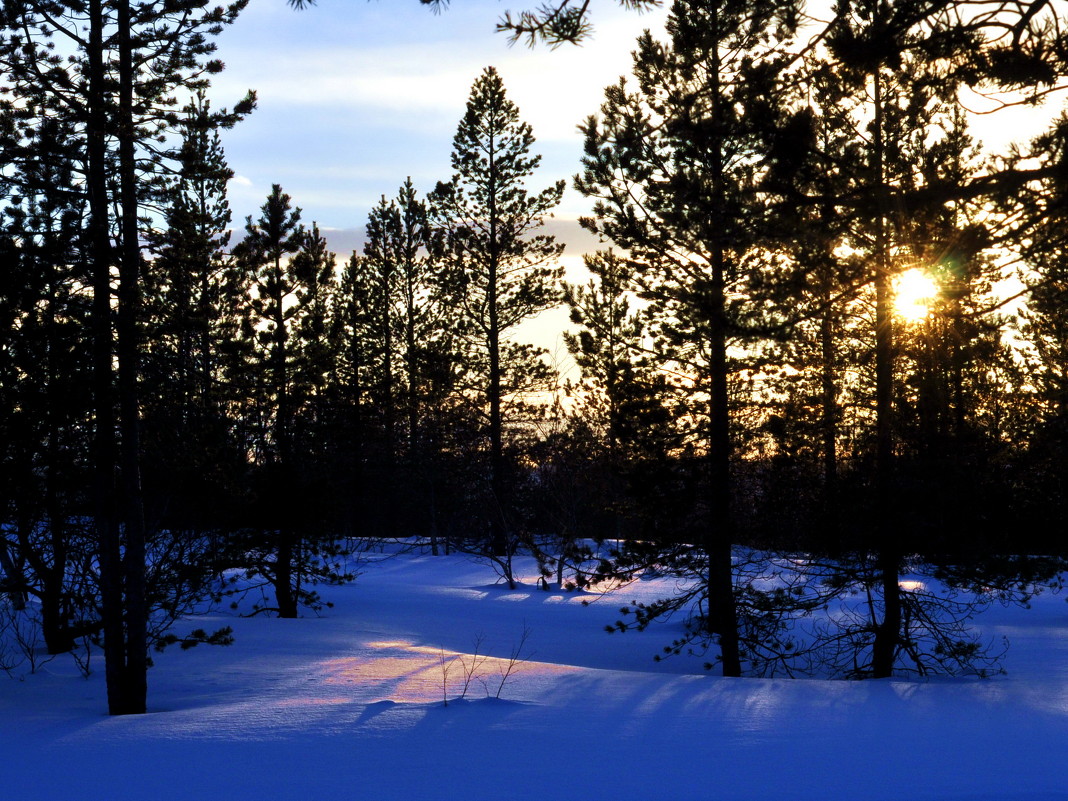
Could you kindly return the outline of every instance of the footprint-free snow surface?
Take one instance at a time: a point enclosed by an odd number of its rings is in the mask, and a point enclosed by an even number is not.
[[[989,679],[848,681],[725,679],[702,669],[705,658],[681,656],[654,663],[652,656],[677,634],[677,622],[626,635],[605,633],[624,603],[671,589],[666,580],[643,582],[607,597],[538,590],[531,577],[514,592],[496,583],[492,571],[463,557],[407,554],[370,559],[354,585],[322,589],[334,608],[293,621],[216,613],[185,628],[234,626],[235,645],[165,651],[150,672],[149,715],[107,718],[102,662],[97,655],[86,680],[67,659],[55,659],[34,673],[0,680],[0,799],[95,801],[223,800],[228,801],[527,799],[589,798],[616,801],[902,801],[1048,801],[1068,799],[1068,606],[1063,595],[1044,594],[1028,609],[993,607],[978,619],[985,637],[1010,639],[1004,675]],[[500,686],[526,630],[519,660]]]

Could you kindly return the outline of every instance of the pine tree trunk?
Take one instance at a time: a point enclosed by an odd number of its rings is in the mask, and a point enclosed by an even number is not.
[[[726,244],[723,237],[724,172],[720,74],[719,35],[715,31],[710,36],[714,43],[710,73],[712,83],[710,87],[712,131],[709,145],[711,190],[713,194],[711,256],[712,284],[708,312],[710,359],[709,437],[710,481],[710,519],[705,541],[708,563],[708,632],[718,635],[723,675],[733,677],[741,676],[740,646],[734,589],[732,551],[734,530],[732,513],[730,472],[731,450],[727,353],[727,330],[725,286],[726,272]],[[710,21],[714,28],[719,22],[714,9]]]
[[[391,305],[392,271],[396,266],[390,265],[385,268],[383,277],[382,298],[383,353],[382,358],[382,393],[385,435],[385,449],[381,490],[383,494],[385,511],[385,527],[387,536],[392,537],[396,536],[397,527],[396,490],[396,466],[397,436],[393,365],[394,352],[393,327],[394,323]]]
[[[290,422],[291,414],[287,365],[288,358],[287,347],[288,337],[282,291],[282,269],[280,257],[276,252],[274,259],[274,272],[275,294],[272,300],[273,322],[275,326],[272,355],[274,380],[277,403],[275,422],[275,437],[278,450],[279,470],[284,479],[289,479],[292,458]],[[296,618],[298,614],[294,582],[295,535],[289,520],[284,520],[276,534],[274,582],[279,618]]]
[[[119,0],[117,4],[120,86],[119,166],[121,189],[121,252],[117,327],[121,440],[121,473],[123,478],[125,551],[122,571],[125,579],[126,645],[126,670],[123,713],[144,714],[147,703],[147,644],[146,537],[140,467],[140,431],[139,382],[141,344],[139,338],[141,253],[138,235],[138,205],[133,113],[134,85],[130,0]]]
[[[431,468],[427,489],[428,495],[429,533],[431,548],[431,552],[433,556],[438,556],[440,552],[439,545],[438,514],[436,492],[436,468]]]
[[[419,419],[418,368],[417,340],[415,326],[416,300],[412,272],[415,266],[409,263],[407,267],[406,288],[405,349],[407,396],[406,400],[408,452],[412,466],[418,465],[419,447],[418,433]]]
[[[49,654],[67,653],[74,648],[74,639],[63,606],[69,541],[66,516],[60,500],[59,490],[60,422],[59,418],[60,400],[56,391],[57,368],[55,362],[56,348],[49,346],[45,360],[47,441],[45,463],[45,511],[48,523],[51,555],[51,564],[42,564],[37,567],[41,582],[41,624],[42,634]],[[48,267],[50,273],[49,292],[44,326],[49,336],[55,336],[55,307],[58,281],[55,266]]]
[[[7,542],[0,538],[0,568],[6,578],[6,594],[14,611],[23,611],[26,606],[26,581],[22,571],[16,565],[11,557]]]
[[[274,575],[277,607],[279,617],[291,619],[298,617],[298,606],[294,586],[293,564],[294,560],[294,541],[290,530],[286,527],[277,531],[275,574]]]
[[[57,654],[68,653],[74,648],[75,640],[69,621],[64,613],[62,601],[64,589],[62,579],[58,581],[54,573],[50,570],[48,575],[43,574],[39,577],[41,581],[40,608],[41,618],[41,634],[48,654]]]
[[[711,327],[710,424],[709,450],[710,468],[710,526],[706,534],[705,548],[708,556],[708,600],[709,612],[707,624],[710,632],[718,636],[721,653],[723,676],[741,676],[740,651],[736,605],[734,594],[732,549],[733,543],[733,521],[731,503],[729,410],[724,297],[721,265],[715,270],[718,280],[714,280]]]
[[[64,610],[63,600],[66,593],[66,571],[69,542],[65,516],[59,504],[56,489],[55,461],[56,455],[53,451],[49,457],[50,463],[46,480],[46,504],[52,560],[50,565],[40,565],[37,570],[41,583],[41,624],[42,636],[49,654],[67,653],[74,648],[74,638],[70,626],[71,622]],[[54,451],[54,445],[50,442],[49,450]]]
[[[88,0],[89,46],[87,54],[88,83],[87,108],[87,190],[90,213],[93,298],[92,306],[94,437],[94,512],[99,548],[102,621],[109,714],[122,714],[125,708],[125,639],[121,553],[114,475],[117,459],[113,387],[111,300],[111,251],[107,181],[105,78],[103,59],[103,10],[101,0]]]
[[[489,340],[489,404],[490,408],[491,488],[491,553],[498,556],[505,556],[508,549],[504,517],[503,460],[501,407],[501,385],[499,342],[499,333],[497,329],[497,315],[495,303],[491,301],[491,318]]]
[[[898,572],[901,560],[892,522],[893,438],[892,404],[893,396],[893,321],[891,303],[889,242],[887,228],[889,211],[884,160],[884,112],[882,104],[882,78],[877,68],[874,73],[874,135],[873,153],[879,205],[877,213],[875,253],[876,327],[876,491],[874,524],[879,551],[877,562],[883,594],[883,621],[876,627],[872,656],[872,674],[876,679],[892,676],[900,635],[902,615]]]
[[[820,332],[821,362],[821,415],[823,471],[823,539],[833,554],[841,550],[838,503],[837,412],[837,396],[835,376],[835,349],[833,317],[829,287],[825,281],[821,299],[824,309],[821,317]]]
[[[878,557],[878,567],[884,604],[883,618],[876,628],[872,652],[872,678],[888,678],[892,676],[901,637],[902,613],[901,591],[899,581],[900,562],[894,550],[884,546]]]
[[[406,240],[405,290],[405,316],[404,320],[405,336],[405,368],[406,374],[405,401],[407,421],[407,481],[413,483],[417,476],[426,476],[427,471],[424,463],[423,450],[419,429],[418,359],[416,329],[416,303],[414,279],[415,264],[413,236],[409,229]],[[435,513],[432,494],[425,489],[423,495],[417,494],[411,499],[420,506],[426,505],[431,518],[426,522],[431,542],[433,556],[438,554]],[[422,525],[425,519],[418,519],[418,525]]]
[[[498,224],[496,204],[496,167],[491,139],[489,160],[488,203],[490,231],[489,235],[488,294],[489,327],[487,337],[489,368],[488,398],[490,415],[491,481],[491,533],[490,552],[495,556],[509,557],[508,537],[506,533],[505,506],[503,474],[503,449],[501,403],[500,335],[498,300],[499,261]],[[509,585],[514,588],[512,577],[508,574]]]

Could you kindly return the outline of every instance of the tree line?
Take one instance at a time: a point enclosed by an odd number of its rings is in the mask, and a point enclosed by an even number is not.
[[[3,278],[0,287],[0,580],[7,626],[32,616],[49,653],[104,642],[111,711],[143,711],[148,645],[227,641],[227,632],[172,632],[180,616],[237,588],[263,591],[256,610],[290,618],[324,603],[316,587],[352,578],[347,555],[367,538],[420,536],[435,553],[458,548],[484,557],[514,586],[513,557],[532,551],[543,565],[544,582],[582,588],[658,570],[689,578],[678,595],[625,609],[618,631],[683,613],[687,631],[665,650],[700,649],[727,675],[818,672],[860,676],[988,670],[992,657],[966,628],[977,608],[996,599],[1020,600],[1060,568],[1065,487],[1064,120],[996,155],[983,150],[970,129],[974,103],[996,113],[1052,95],[1068,70],[1068,47],[1053,3],[840,0],[820,22],[789,0],[676,1],[662,42],[647,33],[637,41],[632,75],[607,88],[601,110],[582,124],[586,152],[575,185],[593,204],[584,224],[606,247],[586,257],[587,282],[564,281],[558,244],[543,228],[565,185],[527,190],[539,164],[532,133],[491,67],[476,80],[453,142],[452,176],[422,196],[410,180],[369,212],[364,249],[341,263],[279,185],[232,245],[221,133],[254,109],[254,94],[221,111],[206,100],[216,35],[244,3],[7,2],[2,17]],[[516,326],[563,302],[572,314],[566,342],[582,374],[562,391],[545,352],[516,340]],[[921,314],[907,320],[894,305],[897,278],[921,271],[933,286]]]

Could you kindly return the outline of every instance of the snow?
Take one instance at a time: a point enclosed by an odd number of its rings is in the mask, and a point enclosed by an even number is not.
[[[530,564],[517,591],[495,585],[493,571],[464,557],[410,554],[372,559],[354,585],[322,590],[335,607],[294,621],[216,613],[189,624],[206,628],[233,625],[236,645],[164,652],[150,672],[150,715],[107,718],[102,663],[97,655],[87,680],[64,658],[0,685],[0,781],[4,798],[95,800],[282,799],[441,800],[495,797],[519,801],[573,796],[632,801],[870,800],[1045,801],[1068,799],[1068,607],[1063,596],[1044,594],[1028,610],[996,606],[979,619],[985,637],[1010,639],[1004,675],[989,680],[867,681],[725,679],[702,670],[703,658],[683,655],[655,663],[651,656],[676,635],[672,622],[640,633],[607,634],[622,605],[664,591],[666,579],[641,582],[612,597],[536,589]],[[495,699],[500,673],[528,630],[521,662]],[[480,665],[464,699],[458,699],[465,665],[471,666],[477,640]],[[449,704],[442,705],[442,662],[448,667]]]

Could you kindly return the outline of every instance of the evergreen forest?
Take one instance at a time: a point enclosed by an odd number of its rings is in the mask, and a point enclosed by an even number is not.
[[[29,642],[52,654],[103,649],[111,714],[143,713],[153,649],[230,643],[230,631],[197,629],[189,614],[239,595],[255,598],[254,613],[292,619],[329,605],[329,585],[356,580],[359,552],[387,538],[438,554],[471,553],[514,589],[516,556],[536,556],[545,589],[614,587],[651,571],[680,578],[676,595],[622,608],[616,634],[674,614],[686,624],[662,656],[694,649],[725,676],[991,675],[999,659],[968,625],[990,603],[1020,603],[1060,581],[1068,546],[1068,115],[997,153],[982,146],[974,121],[1061,99],[1068,82],[1068,15],[1056,0],[835,0],[819,15],[796,0],[675,0],[663,37],[647,33],[634,44],[633,65],[581,124],[585,153],[570,182],[589,202],[582,225],[601,242],[581,275],[565,274],[548,223],[567,186],[542,177],[534,133],[492,66],[475,78],[452,143],[451,174],[424,188],[400,175],[368,214],[362,250],[340,256],[277,183],[254,216],[232,220],[223,134],[256,110],[255,93],[216,109],[206,92],[221,69],[215,38],[238,19],[248,0],[216,7],[199,0],[3,0],[0,12],[0,640],[0,670]],[[524,341],[525,324],[560,306],[571,314],[565,342],[576,367],[561,376],[547,351]],[[516,17],[512,34],[556,43],[582,38],[585,14],[564,3],[557,18]]]

